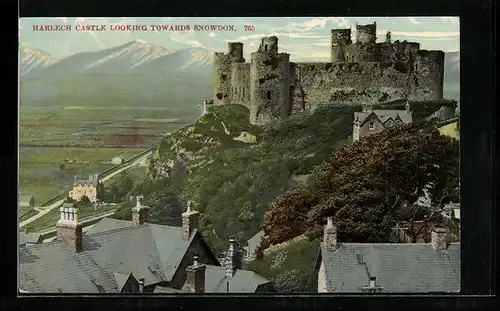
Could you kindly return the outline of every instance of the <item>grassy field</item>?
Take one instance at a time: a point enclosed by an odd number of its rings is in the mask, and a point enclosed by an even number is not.
[[[101,107],[97,106],[75,106],[21,106],[19,121],[20,126],[19,137],[21,145],[38,146],[121,147],[125,146],[144,147],[150,147],[156,144],[162,136],[196,120],[201,112],[201,108],[194,105],[184,106],[180,104],[167,107],[161,106],[116,107],[108,106]]]
[[[57,222],[60,218],[60,213],[59,208],[55,208],[42,217],[41,217],[29,224],[24,227],[29,231],[27,232],[39,232],[44,231],[51,228],[55,226]],[[79,209],[79,217],[80,219],[91,216],[91,215],[113,209],[113,206],[99,209],[96,211],[93,206],[86,206]]]
[[[109,162],[113,157],[117,156],[128,159],[142,152],[142,149],[90,148],[48,148],[20,147],[19,152],[19,188],[21,195],[33,195],[37,205],[60,193],[68,191],[74,180],[75,175],[79,178],[86,178],[93,173],[99,173],[113,166]],[[73,163],[64,162],[67,160],[78,161]],[[64,164],[64,169],[59,165]]]

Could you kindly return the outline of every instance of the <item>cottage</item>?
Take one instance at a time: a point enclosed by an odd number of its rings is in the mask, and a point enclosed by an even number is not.
[[[21,195],[19,199],[19,206],[22,208],[34,208],[35,204],[35,200],[33,196],[29,195]]]
[[[354,293],[359,292],[404,293],[413,292],[417,293],[422,292],[429,293],[456,292],[460,291],[460,243],[447,243],[448,230],[434,227],[430,243],[342,243],[337,240],[337,230],[330,217],[324,231],[324,239],[321,245],[316,267],[318,274],[318,292]]]
[[[408,102],[405,110],[374,110],[365,107],[362,112],[354,112],[353,135],[353,141],[358,141],[361,137],[378,133],[389,127],[398,126],[411,123],[412,121],[412,113]]]
[[[149,207],[140,205],[140,200],[132,210],[132,221],[127,221],[105,218],[93,226],[84,234],[78,218],[78,208],[66,206],[60,209],[61,215],[57,225],[57,239],[52,242],[32,246],[28,248],[19,248],[20,276],[20,290],[29,293],[128,293],[132,292],[159,293],[184,291],[191,292],[220,292],[228,287],[220,287],[228,280],[234,279],[230,288],[231,292],[252,292],[264,289],[270,282],[250,271],[241,270],[235,265],[231,275],[221,265],[205,242],[198,229],[200,215],[189,203],[187,211],[182,214],[182,227],[177,227],[149,224]],[[200,266],[205,267],[202,274]],[[202,277],[206,280],[200,283]]]
[[[90,175],[88,180],[77,180],[75,175],[75,180],[73,184],[72,190],[69,191],[69,197],[74,200],[79,201],[85,196],[89,198],[90,202],[94,203],[98,201],[103,191],[104,187],[103,183],[98,179],[98,174]]]

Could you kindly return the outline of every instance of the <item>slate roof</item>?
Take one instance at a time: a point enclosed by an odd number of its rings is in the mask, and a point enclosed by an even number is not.
[[[252,271],[246,270],[236,269],[229,283],[229,293],[252,293],[257,290],[258,286],[269,283],[270,281]],[[205,293],[227,293],[227,280],[225,276],[225,267],[220,266],[206,265],[205,288]]]
[[[19,202],[22,203],[30,203],[31,200],[34,199],[34,196],[30,195],[23,195],[19,197]]]
[[[37,233],[31,233],[19,232],[19,241],[18,245],[21,246],[27,244],[27,243],[31,244],[35,244],[41,242],[41,234]]]
[[[158,294],[163,294],[180,293],[185,293],[181,290],[177,289],[168,287],[156,286],[153,292],[153,293]]]
[[[77,253],[64,241],[57,241],[34,245],[26,249],[20,248],[20,288],[28,292],[47,293],[61,292],[68,293],[116,293],[120,291],[115,274],[119,273],[128,275],[132,273],[135,277],[145,277],[145,286],[165,281],[170,281],[174,275],[197,231],[193,233],[189,241],[182,240],[182,228],[148,224],[134,227],[129,221],[111,220],[107,219],[108,224],[114,222],[117,228],[111,230],[99,231],[100,226],[95,226],[82,236],[83,251]],[[122,222],[121,227],[116,222]]]
[[[354,118],[359,120],[362,125],[372,113],[376,115],[381,122],[384,123],[390,119],[395,120],[399,119],[405,124],[412,123],[412,116],[411,112],[409,113],[405,110],[371,110],[373,111],[361,112],[355,112]]]
[[[335,251],[329,251],[321,247],[321,255],[325,270],[325,279],[328,292],[360,292],[359,287],[368,284],[370,275],[376,277],[376,283],[383,287],[383,292],[458,292],[460,288],[460,243],[451,243],[446,251],[435,251],[429,243],[393,243],[383,244],[341,243]],[[365,264],[358,263],[358,259],[364,260]]]
[[[229,293],[254,293],[260,285],[269,283],[270,281],[252,271],[236,269],[232,277],[229,282]],[[225,268],[220,266],[206,265],[205,276],[205,293],[227,293],[227,280],[225,276]],[[184,291],[167,287],[156,286],[154,292],[155,293],[182,293]]]

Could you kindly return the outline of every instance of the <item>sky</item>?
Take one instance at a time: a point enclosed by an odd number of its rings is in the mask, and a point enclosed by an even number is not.
[[[57,60],[76,53],[101,50],[118,46],[134,40],[141,40],[154,45],[162,46],[170,50],[178,50],[191,47],[200,47],[219,52],[227,52],[227,42],[244,42],[244,56],[249,60],[249,54],[257,49],[263,36],[276,35],[279,39],[279,52],[291,53],[291,61],[302,61],[313,60],[320,61],[329,59],[330,29],[351,28],[353,38],[355,42],[355,24],[377,23],[377,42],[384,41],[386,32],[390,29],[393,40],[420,42],[421,49],[451,51],[459,51],[459,17],[282,17],[226,17],[222,18],[212,17],[180,17],[146,18],[134,17],[112,18],[72,18],[60,17],[58,18],[22,18],[19,22],[19,40],[21,45],[41,50]],[[234,25],[235,31],[193,31],[194,25]],[[33,25],[72,25],[72,31],[67,32],[53,31],[33,31]],[[191,25],[191,31],[151,31],[151,25]],[[147,25],[148,31],[111,32],[110,27],[118,25]],[[106,25],[107,31],[91,31],[83,32],[75,30],[77,25]],[[245,25],[251,25],[253,29],[245,29]]]

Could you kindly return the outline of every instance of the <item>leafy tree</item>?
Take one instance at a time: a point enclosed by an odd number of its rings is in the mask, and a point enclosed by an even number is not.
[[[85,195],[81,197],[80,201],[82,205],[89,205],[91,202],[89,198]]]
[[[334,217],[338,227],[340,239],[344,241],[369,242],[388,242],[395,222],[401,215],[401,207],[413,203],[423,192],[424,186],[431,182],[435,184],[434,193],[432,197],[433,203],[440,203],[447,194],[447,189],[456,189],[457,185],[458,159],[459,148],[457,140],[441,135],[435,128],[430,128],[423,123],[414,123],[404,127],[389,129],[381,133],[367,137],[332,154],[330,159],[315,169],[305,188],[291,193],[287,193],[273,201],[270,209],[264,217],[263,227],[268,237],[267,244],[274,244],[283,242],[308,230],[318,230],[328,216]]]

